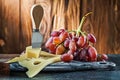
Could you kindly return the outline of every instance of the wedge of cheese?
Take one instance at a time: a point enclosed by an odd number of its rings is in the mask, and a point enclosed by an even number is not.
[[[32,46],[28,46],[27,48],[26,46],[26,52],[27,58],[39,58],[39,55],[41,51],[41,48],[32,48]]]

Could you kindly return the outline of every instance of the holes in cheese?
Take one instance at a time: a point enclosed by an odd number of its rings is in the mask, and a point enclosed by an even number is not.
[[[35,60],[34,65],[37,65],[41,63],[40,61],[36,61]]]

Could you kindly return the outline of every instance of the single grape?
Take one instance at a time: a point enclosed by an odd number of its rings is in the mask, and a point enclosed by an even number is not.
[[[69,47],[69,49],[73,51],[73,52],[76,51],[77,47],[75,41],[74,40],[70,40]]]
[[[59,37],[62,42],[66,40],[67,37],[68,39],[68,32],[66,31],[64,32],[62,32],[59,36]]]
[[[74,59],[75,60],[80,61],[80,56],[79,58],[80,54],[80,50],[78,49],[73,53]]]
[[[94,35],[92,34],[88,34],[87,37],[90,42],[95,43],[96,41],[96,39]]]
[[[104,60],[108,60],[108,56],[105,54],[101,54],[101,58]]]
[[[86,37],[82,36],[80,36],[77,42],[78,47],[81,48],[85,45],[86,41]]]
[[[64,53],[65,54],[61,55],[61,60],[64,62],[69,62],[73,60],[73,55],[72,54]]]
[[[74,51],[70,50],[69,49],[67,53],[70,54],[74,55]]]
[[[55,43],[57,45],[61,43],[61,41],[59,37],[53,37],[53,43]]]
[[[56,45],[52,43],[50,43],[48,48],[50,53],[56,54],[55,53],[56,49]]]
[[[67,49],[69,46],[69,42],[71,41],[67,38],[64,42],[64,45]]]
[[[60,35],[61,33],[67,31],[64,29],[60,29],[59,31]]]
[[[85,48],[81,49],[81,50],[79,54],[79,60],[82,61],[88,61],[88,55],[87,57],[88,51],[86,48]]]
[[[87,48],[89,46],[89,42],[87,40],[82,48]]]
[[[105,54],[99,54],[97,57],[97,61],[104,61],[108,60],[108,56]]]
[[[54,42],[53,41],[53,37],[50,37],[45,44],[45,47],[48,48],[50,43]]]
[[[91,46],[89,46],[88,49],[88,61],[97,61],[97,52],[95,48]]]
[[[52,37],[58,37],[60,33],[58,32],[60,31],[53,31],[51,34]]]
[[[61,44],[57,46],[56,50],[56,54],[59,55],[63,54],[65,51],[65,49],[63,45]]]

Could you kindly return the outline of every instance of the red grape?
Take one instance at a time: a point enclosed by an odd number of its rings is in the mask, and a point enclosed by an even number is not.
[[[60,33],[58,32],[60,31],[53,31],[51,34],[52,37],[58,37]]]
[[[69,61],[73,60],[73,55],[72,54],[64,53],[65,54],[61,55],[61,60],[65,62],[71,62]]]
[[[88,34],[87,37],[90,42],[95,43],[96,41],[96,39],[94,35],[92,34]]]
[[[68,32],[66,31],[64,32],[62,32],[59,36],[59,37],[62,42],[66,40],[67,37],[68,39]]]
[[[101,58],[104,60],[108,60],[108,56],[105,54],[101,54]]]
[[[76,51],[77,47],[75,41],[74,40],[70,40],[69,47],[70,50],[75,51]]]
[[[88,52],[87,49],[83,48],[83,50],[82,48],[79,54],[79,60],[82,61],[88,61],[88,55],[87,57]]]
[[[89,46],[88,49],[88,60],[91,61],[96,61],[97,59],[97,52],[95,48],[91,46]]]
[[[108,56],[105,54],[99,54],[97,57],[97,61],[101,61],[108,60]]]
[[[57,45],[61,43],[61,41],[59,37],[53,37],[53,43],[55,43]]]
[[[65,49],[63,45],[61,44],[57,46],[59,47],[56,48],[56,54],[60,55],[64,53],[65,51]]]
[[[80,54],[80,50],[76,50],[73,54],[74,58],[74,60],[80,61],[80,56],[79,58]]]
[[[71,41],[67,38],[64,42],[64,45],[67,49],[69,46],[69,42]]]
[[[74,55],[74,51],[70,50],[69,49],[67,53],[70,54]]]
[[[82,36],[80,36],[77,42],[78,47],[80,48],[84,46],[86,42],[86,37]]]
[[[54,54],[56,50],[56,45],[52,43],[50,43],[48,47],[49,51],[49,52]]]
[[[53,41],[53,37],[50,37],[45,44],[45,47],[48,48],[50,43],[54,42]]]
[[[61,33],[67,31],[64,29],[60,29],[59,31],[60,35]]]

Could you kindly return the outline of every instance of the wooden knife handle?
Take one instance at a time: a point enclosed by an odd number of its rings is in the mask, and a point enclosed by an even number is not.
[[[0,76],[8,76],[10,73],[10,67],[8,63],[6,63],[0,62]]]

